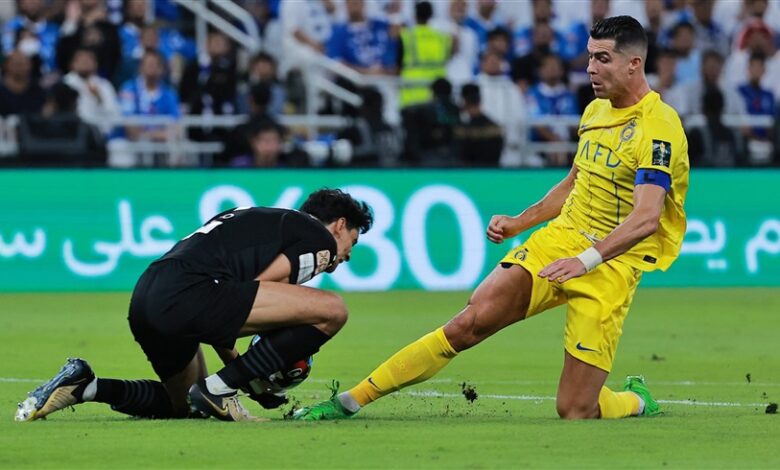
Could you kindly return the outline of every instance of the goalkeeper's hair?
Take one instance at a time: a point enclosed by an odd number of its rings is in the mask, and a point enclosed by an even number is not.
[[[358,229],[360,233],[366,233],[372,226],[374,217],[368,205],[364,202],[355,200],[352,196],[339,189],[324,188],[310,194],[306,201],[301,205],[300,210],[313,216],[325,224],[333,222],[342,217],[346,218],[348,229]]]

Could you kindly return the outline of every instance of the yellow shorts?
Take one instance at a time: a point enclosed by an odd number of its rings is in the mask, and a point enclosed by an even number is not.
[[[533,285],[527,318],[556,306],[567,303],[567,312],[565,330],[565,348],[568,353],[584,362],[609,372],[612,366],[619,339],[622,333],[622,326],[641,276],[641,271],[616,260],[609,260],[583,276],[569,280],[561,284],[538,277],[538,273],[549,264],[558,259],[576,256],[593,243],[574,229],[551,224],[534,232],[525,243],[513,249],[501,260],[501,264],[508,263],[522,266],[532,275]]]

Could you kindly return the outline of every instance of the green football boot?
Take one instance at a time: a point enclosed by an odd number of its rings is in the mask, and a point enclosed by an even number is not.
[[[630,391],[635,393],[641,397],[645,404],[644,409],[640,416],[654,416],[662,413],[659,405],[655,399],[652,396],[645,382],[645,378],[642,376],[627,376],[623,389],[625,391]]]
[[[331,386],[329,387],[332,393],[331,399],[317,403],[311,406],[300,408],[294,412],[292,419],[297,420],[313,421],[326,420],[348,419],[352,417],[356,414],[345,409],[338,398],[338,392],[339,382],[334,380]]]

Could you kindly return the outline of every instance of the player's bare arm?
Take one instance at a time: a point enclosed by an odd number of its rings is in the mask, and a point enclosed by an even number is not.
[[[591,248],[596,250],[602,261],[614,258],[626,252],[642,240],[656,232],[663,207],[666,191],[663,187],[651,184],[642,184],[636,186],[633,193],[635,203],[635,207],[622,223],[615,228],[607,237],[597,243]],[[540,271],[539,276],[555,282],[562,283],[570,279],[581,276],[588,272],[585,262],[579,256],[557,260]]]
[[[236,348],[223,348],[215,346],[213,348],[222,362],[223,364],[227,364],[239,356],[239,354]]]
[[[264,271],[257,276],[255,280],[263,282],[266,281],[289,283],[289,279],[292,269],[289,259],[284,255],[279,254],[274,260]]]
[[[539,224],[550,220],[559,215],[562,207],[574,186],[574,182],[578,171],[575,164],[563,180],[556,185],[539,201],[529,207],[517,216],[494,215],[491,219],[487,229],[487,238],[494,243],[502,243],[504,239],[511,238],[526,230]]]

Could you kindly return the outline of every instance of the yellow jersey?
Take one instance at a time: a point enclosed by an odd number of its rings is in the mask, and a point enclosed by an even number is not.
[[[666,270],[679,254],[686,228],[686,220],[683,206],[688,188],[689,166],[687,140],[680,120],[675,110],[662,101],[657,92],[651,91],[635,105],[625,108],[613,108],[609,99],[595,99],[585,110],[580,121],[578,150],[574,162],[578,170],[573,188],[562,208],[560,215],[552,222],[573,229],[595,242],[605,237],[624,221],[633,208],[633,195],[638,169],[661,170],[670,176],[671,182],[666,196],[658,230],[652,235],[641,241],[616,259],[643,271],[659,269]]]

